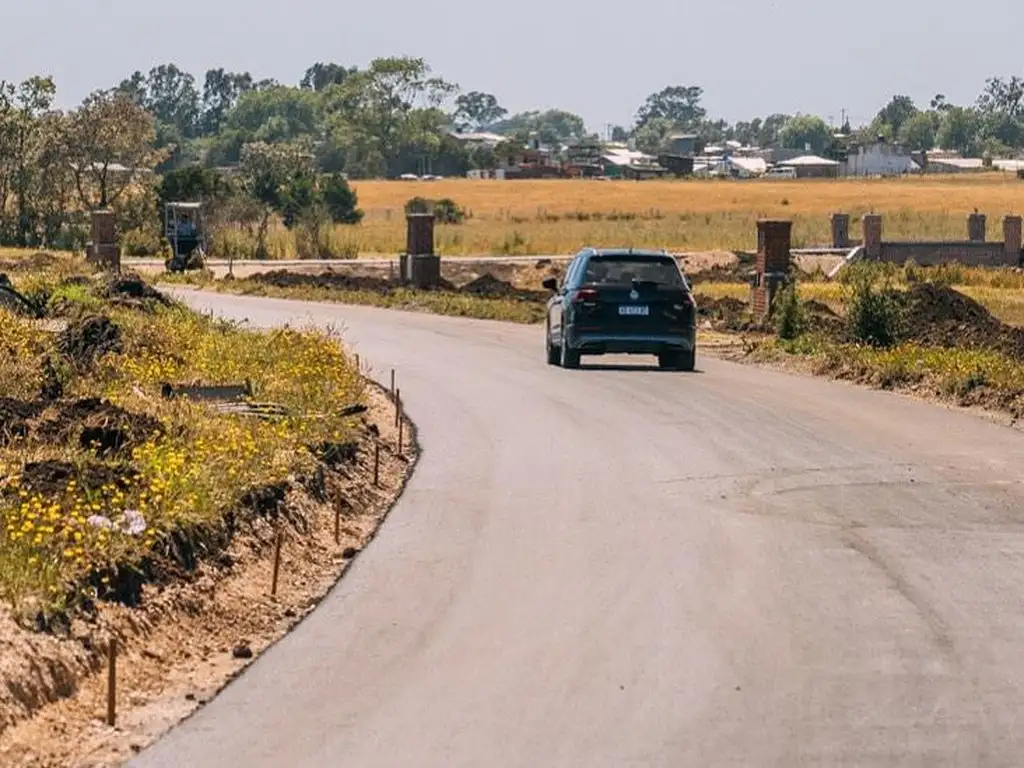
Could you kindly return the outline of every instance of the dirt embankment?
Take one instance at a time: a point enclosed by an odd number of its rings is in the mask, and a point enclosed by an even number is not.
[[[254,283],[282,288],[300,288],[304,287],[342,291],[352,291],[376,293],[386,295],[407,287],[394,278],[383,276],[337,272],[330,270],[317,274],[303,274],[279,270],[254,275],[246,280]],[[466,282],[458,285],[443,277],[437,290],[441,292],[485,298],[511,299],[529,302],[545,302],[550,294],[542,290],[525,288],[509,280],[499,278],[489,272],[474,276]]]
[[[343,446],[320,446],[321,465],[314,475],[272,487],[253,489],[219,530],[189,532],[175,538],[135,575],[120,574],[106,596],[89,610],[24,629],[10,614],[0,611],[0,672],[6,684],[0,691],[0,764],[44,766],[119,765],[211,698],[260,653],[309,614],[370,540],[406,481],[417,454],[406,422],[403,452],[398,454],[391,400],[374,388],[358,439]],[[47,461],[26,469],[26,479],[41,490],[59,486],[71,477],[86,485],[119,483],[123,478],[108,466],[70,467]],[[117,727],[106,725],[105,654],[110,636],[119,639],[118,664]],[[0,413],[23,421],[28,432],[52,421],[40,407],[0,402]],[[69,404],[83,423],[100,413],[109,416],[108,426],[126,419],[102,404]],[[270,596],[275,544],[279,533],[283,543],[277,596]],[[379,439],[382,447],[378,486],[374,484],[374,446]]]
[[[257,655],[311,611],[372,537],[409,475],[417,455],[411,423],[403,421],[404,441],[399,451],[393,404],[384,393],[370,385],[366,405],[351,411],[353,431],[348,443],[307,445],[317,464],[314,472],[269,486],[248,488],[235,508],[208,524],[185,523],[159,539],[140,561],[98,566],[84,576],[88,590],[74,584],[64,611],[30,602],[0,610],[0,765],[118,765],[206,701]],[[126,491],[138,482],[132,449],[173,430],[151,414],[131,410],[102,397],[69,395],[63,382],[85,381],[103,369],[96,365],[106,353],[122,351],[126,335],[110,305],[147,313],[172,302],[134,276],[104,281],[71,277],[59,286],[82,285],[89,295],[73,300],[43,298],[47,316],[37,322],[56,336],[42,360],[23,353],[19,369],[28,381],[41,381],[11,397],[0,397],[0,446],[17,466],[0,466],[0,492],[9,510],[35,495],[59,501],[72,485],[87,494]],[[111,637],[119,640],[117,727],[106,726],[106,652]],[[283,542],[277,595],[269,595],[277,535]],[[380,463],[375,473],[375,445],[380,444]]]

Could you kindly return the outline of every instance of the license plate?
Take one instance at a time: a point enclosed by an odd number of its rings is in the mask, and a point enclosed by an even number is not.
[[[645,305],[619,305],[619,315],[638,316],[649,316],[649,307]]]

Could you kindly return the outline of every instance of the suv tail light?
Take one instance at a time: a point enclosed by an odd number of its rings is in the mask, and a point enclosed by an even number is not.
[[[598,301],[598,293],[596,289],[588,288],[583,288],[578,291],[574,300],[575,303],[585,303]]]

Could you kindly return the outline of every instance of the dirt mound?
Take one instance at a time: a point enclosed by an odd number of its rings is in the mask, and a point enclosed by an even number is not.
[[[26,438],[29,433],[29,421],[39,415],[44,409],[44,404],[36,402],[29,402],[8,398],[0,398],[0,446],[16,438]]]
[[[58,336],[57,345],[59,352],[80,368],[88,367],[105,354],[123,351],[121,329],[105,316],[89,315],[69,324]]]
[[[502,280],[489,273],[485,273],[460,288],[458,292],[484,298],[508,298],[526,301],[545,302],[548,296],[546,292],[531,290],[517,287],[508,281]]]
[[[35,436],[43,440],[58,442],[77,441],[80,447],[93,451],[101,456],[113,456],[163,433],[163,424],[155,418],[146,414],[130,412],[100,398],[86,398],[58,404],[54,413],[38,426]]]
[[[48,269],[61,263],[62,257],[42,251],[40,251],[22,259],[0,261],[0,271],[38,271]]]
[[[136,305],[140,302],[154,302],[166,306],[171,303],[169,299],[146,283],[139,275],[124,275],[114,278],[105,285],[102,292],[104,297],[118,303],[124,303],[126,299],[131,305]]]
[[[720,330],[748,330],[750,326],[748,307],[747,303],[737,298],[731,297],[725,297],[718,299],[709,299],[697,295],[697,311],[698,319],[710,322],[713,328]]]
[[[79,467],[67,462],[53,460],[36,462],[26,464],[21,475],[21,485],[27,490],[57,497],[65,491],[72,480],[78,487],[88,491],[98,491],[109,485],[126,491],[137,476],[137,472],[129,466],[114,466],[92,463]]]
[[[489,273],[486,273],[466,284],[461,287],[461,292],[481,296],[504,297],[514,294],[517,290],[511,283],[497,278]]]
[[[901,339],[925,345],[945,347],[963,347],[996,350],[1018,360],[1024,360],[1024,329],[1006,325],[993,316],[983,305],[949,287],[930,283],[923,283],[896,297],[901,309]]]
[[[38,309],[32,301],[15,290],[11,285],[5,274],[0,274],[0,309],[5,309],[12,313],[32,317],[37,317],[39,313]]]
[[[314,287],[340,290],[363,291],[369,291],[381,293],[387,293],[393,286],[388,280],[376,277],[347,275],[329,271],[317,274],[303,274],[293,273],[282,270],[275,270],[270,272],[256,274],[248,279],[261,284],[284,288],[293,287]]]

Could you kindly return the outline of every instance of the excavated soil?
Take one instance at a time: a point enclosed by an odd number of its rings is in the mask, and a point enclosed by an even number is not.
[[[70,322],[57,338],[57,347],[59,352],[77,367],[81,369],[87,368],[105,354],[122,352],[122,333],[120,327],[104,315],[89,315]]]
[[[1006,325],[995,317],[981,304],[949,287],[928,283],[916,285],[904,294],[896,294],[895,298],[902,310],[901,336],[904,340],[932,346],[949,347],[965,347],[996,350],[1018,361],[1024,361],[1024,329]]]
[[[166,296],[150,286],[139,275],[129,274],[117,277],[106,283],[101,290],[101,294],[109,303],[120,306],[125,306],[145,310],[149,309],[154,305],[168,306],[173,303]]]
[[[108,401],[97,398],[87,398],[50,404],[46,414],[32,429],[29,436],[40,441],[64,443],[77,442],[80,447],[94,451],[99,456],[108,457],[117,455],[162,434],[165,426],[158,420],[146,414],[128,411]]]

